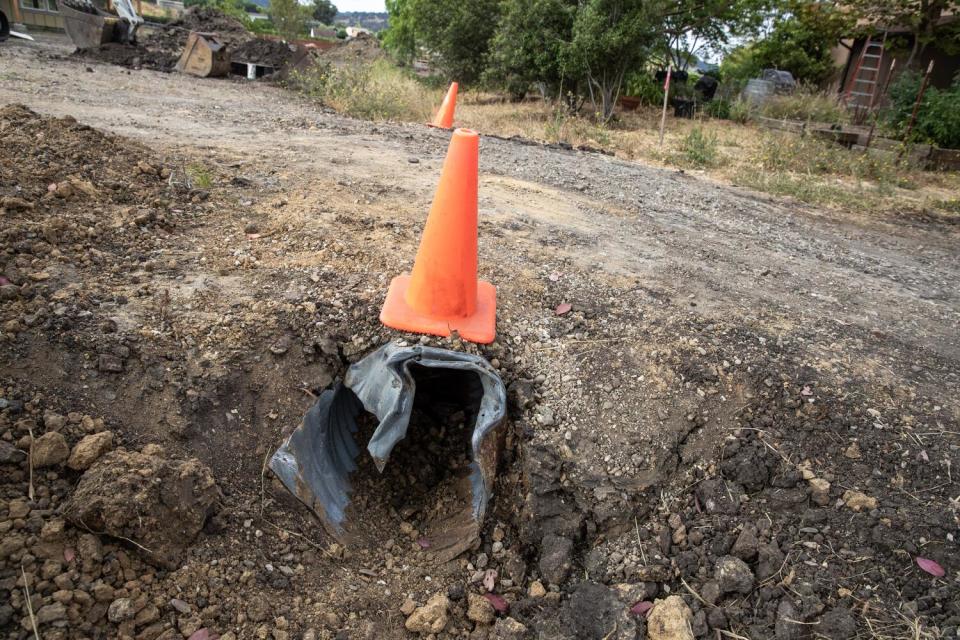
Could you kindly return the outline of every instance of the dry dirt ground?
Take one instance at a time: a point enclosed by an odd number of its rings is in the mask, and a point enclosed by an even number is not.
[[[310,406],[313,394],[343,375],[345,367],[388,339],[419,340],[382,327],[376,319],[390,278],[410,267],[450,135],[418,125],[381,125],[342,118],[274,86],[125,69],[71,58],[62,38],[0,46],[0,531],[0,632],[7,638],[32,638],[33,617],[42,638],[501,638],[956,638],[960,632],[960,460],[958,228],[916,216],[856,217],[816,209],[597,154],[486,137],[481,140],[480,275],[498,286],[498,341],[482,347],[431,337],[424,342],[486,355],[508,384],[511,405],[497,488],[478,547],[452,562],[437,563],[420,543],[433,481],[445,473],[445,456],[423,456],[430,438],[418,437],[384,479],[361,459],[353,515],[368,524],[362,540],[341,546],[262,469],[264,461]]]

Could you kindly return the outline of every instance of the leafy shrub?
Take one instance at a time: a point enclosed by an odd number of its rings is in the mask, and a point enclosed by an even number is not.
[[[709,117],[721,119],[731,119],[731,102],[725,98],[716,98],[702,105],[702,112]]]
[[[681,142],[680,150],[684,160],[691,165],[697,167],[706,167],[715,165],[719,155],[718,146],[718,139],[715,133],[706,131],[698,126],[691,129]]]
[[[661,83],[651,76],[649,72],[637,72],[630,75],[624,84],[623,94],[629,96],[641,98],[641,104],[646,105],[658,106],[662,105],[663,99],[663,88]]]
[[[429,119],[442,98],[442,92],[427,89],[413,77],[386,60],[380,59],[369,65],[323,66],[295,75],[290,84],[335,110],[359,118],[378,121],[390,120],[423,122]]]
[[[930,86],[926,91],[917,114],[917,119],[910,137],[913,142],[930,142],[942,148],[960,149],[960,77],[945,91]],[[897,135],[905,135],[922,81],[921,76],[914,72],[904,72],[892,83],[889,91],[890,105],[886,112],[885,120]]]

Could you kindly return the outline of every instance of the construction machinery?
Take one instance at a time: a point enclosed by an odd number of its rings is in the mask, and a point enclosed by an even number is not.
[[[201,77],[223,77],[229,73],[231,66],[230,58],[226,45],[221,43],[215,33],[191,32],[189,36],[185,47],[175,67],[177,71]]]
[[[59,0],[59,8],[64,21],[65,30],[78,49],[92,49],[111,42],[127,44],[135,44],[137,30],[144,21],[136,12],[130,0],[114,0],[113,5],[117,13],[113,14],[101,9],[88,0]]]

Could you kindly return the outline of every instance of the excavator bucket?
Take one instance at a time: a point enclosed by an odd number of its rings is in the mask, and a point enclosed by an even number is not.
[[[460,434],[468,445],[471,461],[452,482],[459,506],[425,522],[423,543],[440,563],[449,560],[475,545],[495,483],[496,468],[506,410],[506,393],[500,377],[487,361],[479,356],[424,346],[403,346],[390,342],[351,366],[343,381],[324,391],[302,421],[272,457],[269,467],[293,495],[314,512],[331,535],[348,545],[358,533],[350,523],[352,480],[363,445],[358,441],[358,419],[365,409],[380,422],[365,446],[380,474],[387,465],[395,446],[406,437],[416,405],[439,412],[460,407],[468,417]]]
[[[133,10],[128,2],[118,3],[118,8],[122,7],[125,15],[121,16],[109,14],[100,9],[88,0],[59,0],[59,12],[64,19],[64,28],[74,44],[79,49],[94,49],[111,42],[132,43],[136,41],[136,32],[142,20]]]
[[[191,32],[183,52],[175,68],[180,72],[202,77],[219,77],[226,76],[230,70],[230,60],[226,45],[220,42],[214,33]]]

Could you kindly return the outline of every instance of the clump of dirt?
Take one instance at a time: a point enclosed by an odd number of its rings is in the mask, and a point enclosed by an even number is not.
[[[384,53],[377,39],[366,34],[362,34],[357,37],[342,42],[335,46],[323,51],[320,55],[322,59],[336,66],[343,66],[355,64],[369,64],[383,57]]]
[[[294,51],[291,46],[281,41],[259,38],[254,38],[246,41],[234,48],[230,49],[231,60],[235,62],[250,63],[281,69],[294,57]]]
[[[160,447],[146,447],[143,453],[121,449],[106,454],[83,474],[73,495],[64,507],[65,517],[78,527],[133,543],[149,562],[172,570],[180,566],[184,551],[218,509],[220,495],[210,469],[197,460],[172,460],[165,458]]]

